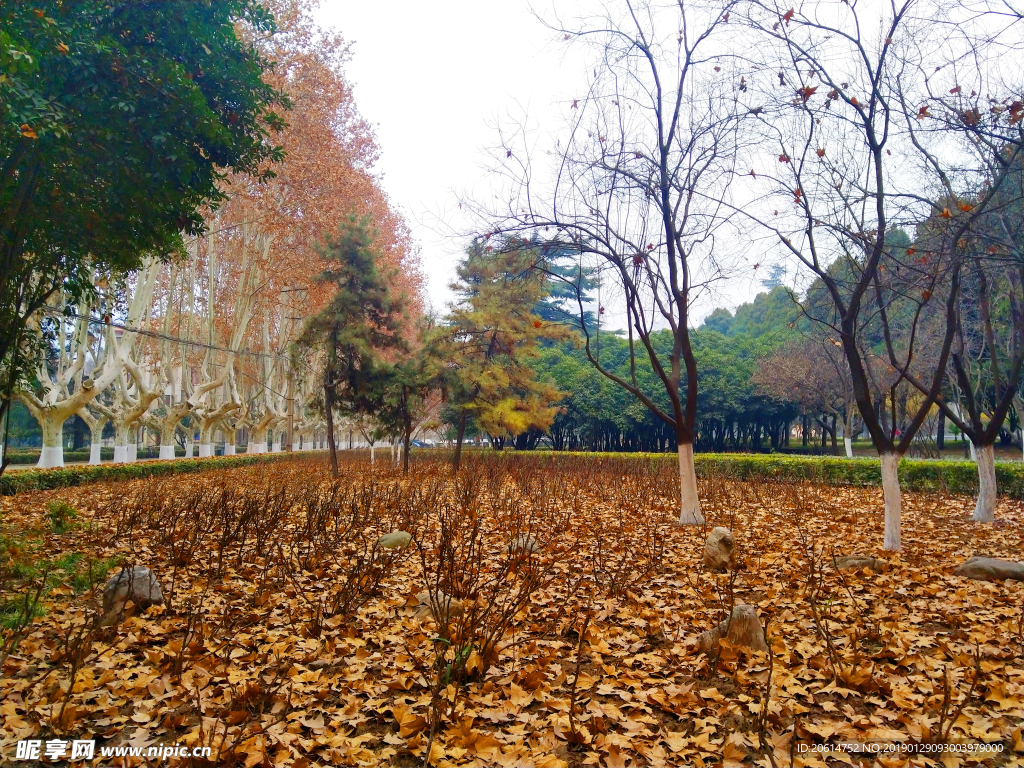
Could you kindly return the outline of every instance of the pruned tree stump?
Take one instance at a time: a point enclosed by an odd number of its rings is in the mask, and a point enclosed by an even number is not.
[[[988,581],[1016,580],[1024,582],[1024,562],[1018,562],[978,556],[974,556],[962,564],[954,571],[955,575],[963,576],[970,579]]]
[[[703,565],[711,571],[722,571],[730,569],[733,565],[734,547],[734,538],[730,530],[724,527],[715,527],[710,533],[706,541],[703,557]]]
[[[738,604],[733,608],[730,619],[723,620],[718,626],[701,634],[698,639],[698,651],[702,653],[710,652],[718,646],[723,637],[736,646],[740,646],[756,651],[769,651],[762,626],[755,607],[747,604]]]
[[[103,592],[103,613],[102,626],[109,626],[117,623],[123,615],[126,604],[130,601],[141,610],[157,604],[164,604],[164,599],[161,587],[153,572],[148,567],[134,566],[122,570],[108,581]]]

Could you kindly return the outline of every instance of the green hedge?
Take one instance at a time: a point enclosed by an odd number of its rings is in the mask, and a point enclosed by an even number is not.
[[[786,482],[810,481],[833,485],[877,486],[881,484],[880,462],[877,458],[813,457],[772,454],[720,454],[698,453],[694,458],[698,477],[723,476],[746,480],[769,479]],[[974,495],[978,492],[977,465],[969,461],[925,460],[903,459],[898,470],[903,490],[931,492],[942,491],[959,494]],[[995,462],[999,494],[1018,499],[1024,499],[1024,464],[1013,462]],[[545,451],[541,454],[548,457],[586,457],[624,460],[678,461],[675,454],[651,453],[577,453]]]
[[[9,457],[12,465],[22,466],[37,463],[41,452],[37,447],[29,449],[12,449],[7,451],[5,456]],[[90,448],[75,450],[64,449],[63,456],[65,462],[85,462],[91,459]],[[159,447],[148,447],[138,452],[138,459],[156,459],[159,455]],[[101,447],[101,461],[112,461],[114,453],[114,447]],[[177,457],[184,457],[184,449],[176,445],[175,452]]]
[[[881,482],[879,460],[870,458],[809,457],[772,454],[695,454],[697,476],[723,476],[746,480],[769,479],[786,482],[810,481],[834,485],[878,486]],[[319,452],[293,452],[285,453],[169,461],[157,461],[126,464],[70,467],[59,469],[10,472],[0,477],[0,494],[9,495],[28,490],[45,490],[108,480],[123,480],[243,466],[304,456],[325,455]],[[970,461],[920,460],[903,459],[899,471],[902,488],[911,491],[942,491],[970,495],[978,493],[977,465]],[[525,451],[511,455],[530,455],[556,461],[565,458],[584,458],[628,462],[642,460],[676,462],[676,454]],[[1011,498],[1024,499],[1024,463],[996,462],[996,471],[999,493]]]
[[[15,472],[5,472],[0,478],[0,495],[11,495],[28,490],[47,490],[80,485],[93,482],[126,480],[159,476],[191,473],[213,469],[230,468],[321,454],[303,451],[265,454],[168,461],[152,461],[122,464],[89,465],[40,470],[27,470]]]
[[[836,485],[877,486],[881,484],[880,461],[871,458],[803,457],[766,455],[720,455],[698,454],[695,459],[698,475],[725,474],[746,479],[770,478],[786,481],[800,481],[807,480]],[[899,468],[901,487],[906,490],[931,492],[936,491],[973,495],[978,492],[978,476],[976,464],[968,461],[924,460],[902,459]],[[1016,498],[1024,498],[1024,464],[1004,462],[996,462],[997,485],[1001,494]]]

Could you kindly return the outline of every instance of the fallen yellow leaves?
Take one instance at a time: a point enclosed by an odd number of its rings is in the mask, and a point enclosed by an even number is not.
[[[96,560],[119,554],[155,570],[170,601],[96,635],[72,681],[67,649],[70,628],[90,611],[87,597],[55,588],[46,609],[4,664],[0,685],[3,755],[20,739],[69,733],[111,743],[208,745],[222,751],[219,764],[294,766],[432,764],[436,766],[740,766],[864,764],[861,758],[836,751],[826,760],[796,747],[872,740],[910,744],[935,741],[946,727],[953,742],[985,741],[1005,748],[999,767],[1021,759],[1024,686],[1018,631],[1024,584],[966,582],[951,571],[971,553],[1020,558],[1019,520],[1010,504],[1001,506],[996,526],[971,523],[969,499],[905,493],[904,553],[880,553],[880,492],[872,489],[755,485],[714,478],[700,481],[708,522],[732,527],[741,560],[731,595],[769,617],[772,661],[724,646],[717,667],[694,650],[696,636],[722,619],[728,600],[728,577],[701,570],[702,531],[673,525],[674,481],[655,468],[628,474],[614,461],[579,462],[566,469],[541,469],[499,457],[471,462],[465,485],[453,485],[444,466],[424,462],[407,481],[386,467],[349,463],[338,486],[331,486],[317,463],[280,464],[269,477],[250,469],[176,478],[173,486],[154,482],[35,493],[2,500],[4,536],[35,536],[48,501],[59,495],[78,506],[84,526],[63,536],[41,536],[40,550],[51,560],[75,552]],[[481,646],[438,643],[445,630],[414,596],[428,588],[461,601],[463,623],[490,604],[466,592],[473,580],[499,573],[498,603],[540,566],[551,566],[554,577],[510,610],[508,625],[490,656]],[[438,524],[434,509],[457,498],[481,521],[480,562],[427,584],[417,544],[432,564]],[[132,517],[125,500],[138,493],[190,499],[217,487],[233,488],[230,506],[192,527],[185,516]],[[828,570],[817,620],[808,601],[807,555],[800,536],[840,553],[885,557],[886,572]],[[319,488],[338,503],[318,511],[290,501],[277,516],[264,493],[297,494],[299,489]],[[396,550],[373,549],[381,534],[408,529],[415,543]],[[966,754],[910,761],[912,765],[984,764],[987,759]],[[507,543],[529,534],[539,551],[512,553]],[[433,728],[433,681],[447,716]],[[444,677],[461,658],[467,675],[461,686]],[[592,618],[580,639],[580,618],[588,610]],[[904,765],[894,757],[880,756],[879,765]],[[505,571],[500,564],[514,555],[523,559]]]

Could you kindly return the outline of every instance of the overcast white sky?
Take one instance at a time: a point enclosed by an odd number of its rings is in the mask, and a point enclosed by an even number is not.
[[[375,127],[382,154],[379,165],[389,197],[405,213],[422,252],[422,264],[428,280],[428,294],[435,309],[442,311],[451,294],[447,287],[467,241],[443,235],[439,229],[466,230],[469,223],[461,219],[456,195],[470,191],[485,178],[486,147],[498,144],[496,124],[517,121],[528,111],[530,123],[544,133],[555,133],[564,125],[561,105],[586,91],[586,63],[579,48],[568,48],[532,14],[528,0],[440,0],[430,3],[396,0],[384,3],[324,0],[317,18],[323,26],[333,28],[354,44],[354,57],[347,69],[359,109]],[[618,326],[615,308],[609,305],[605,321]],[[736,298],[745,299],[758,286],[743,286]],[[533,7],[549,13],[548,0],[535,0]]]
[[[383,3],[324,0],[318,17],[322,25],[332,27],[353,43],[355,56],[347,70],[360,111],[375,126],[382,153],[379,167],[384,176],[384,187],[396,205],[405,212],[421,250],[431,303],[440,310],[451,296],[446,286],[454,277],[454,267],[466,242],[440,235],[435,219],[438,214],[454,230],[461,229],[456,194],[469,190],[483,177],[484,147],[497,143],[496,123],[527,108],[534,119],[560,121],[554,101],[573,91],[575,82],[584,82],[582,66],[562,60],[564,49],[552,43],[552,36],[532,14],[525,0],[443,0],[432,3],[399,0]]]

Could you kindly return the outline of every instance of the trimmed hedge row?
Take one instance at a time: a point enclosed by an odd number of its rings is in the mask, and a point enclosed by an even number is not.
[[[769,478],[785,481],[811,481],[835,485],[881,486],[880,460],[869,458],[804,457],[763,455],[755,456],[734,456],[699,454],[694,458],[698,474],[725,474],[745,479]],[[959,494],[974,495],[978,492],[978,466],[970,461],[922,460],[902,459],[899,468],[901,487],[906,490],[928,492],[942,491]],[[1024,500],[1024,464],[996,462],[997,484],[1001,495]]]
[[[785,482],[815,482],[833,485],[877,486],[881,484],[880,461],[871,458],[809,457],[772,454],[695,454],[695,465],[698,476],[724,476],[745,480],[768,479]],[[155,461],[127,464],[69,467],[61,469],[22,471],[4,474],[0,479],[0,495],[10,495],[29,490],[46,490],[99,481],[132,479],[242,466],[324,454],[304,451],[298,452],[169,461]],[[901,484],[904,490],[929,492],[940,491],[969,495],[978,493],[977,465],[970,461],[922,460],[903,459],[899,469]],[[513,455],[530,455],[550,461],[581,457],[594,460],[639,461],[677,461],[676,454],[654,453],[605,453],[536,451],[517,452]],[[1000,495],[1024,500],[1024,463],[996,462],[996,475]]]
[[[0,478],[0,495],[11,495],[28,490],[47,490],[80,485],[93,482],[125,480],[196,472],[274,462],[298,457],[320,455],[320,452],[303,451],[224,457],[168,461],[152,461],[122,464],[109,464],[78,466],[41,470],[29,470],[14,472],[5,472]]]
[[[6,451],[5,457],[10,459],[10,465],[22,465],[35,464],[38,460],[41,453],[38,449],[25,450],[17,449]],[[69,450],[65,448],[63,455],[65,462],[87,461],[91,458],[90,449]],[[101,452],[101,459],[107,461],[112,460],[114,451],[112,447],[102,447]]]
[[[785,482],[809,481],[832,485],[879,486],[881,482],[880,461],[874,458],[815,457],[769,454],[720,454],[698,453],[694,458],[698,477],[723,476],[745,480],[768,479]],[[903,459],[898,470],[903,490],[927,492],[943,491],[957,494],[976,495],[978,490],[977,464],[968,461],[926,460]],[[1024,499],[1024,463],[996,462],[996,474],[999,493],[1014,499]],[[549,457],[584,457],[625,460],[678,461],[675,454],[653,453],[618,453],[554,452],[534,452]]]

